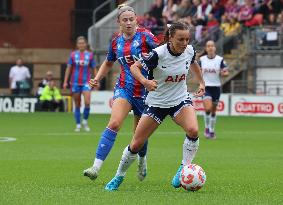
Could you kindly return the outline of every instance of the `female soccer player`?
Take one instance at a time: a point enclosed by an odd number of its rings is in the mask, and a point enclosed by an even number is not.
[[[88,82],[91,78],[91,75],[95,75],[96,71],[95,70],[95,63],[92,52],[87,50],[87,41],[85,37],[79,36],[76,41],[77,50],[72,52],[68,61],[64,79],[63,88],[66,89],[68,85],[67,81],[71,72],[70,84],[71,92],[74,99],[75,107],[74,115],[76,123],[75,132],[79,132],[81,128],[81,120],[80,111],[81,93],[84,97],[84,104],[83,119],[82,124],[85,130],[89,132],[90,130],[87,120],[88,120],[90,108],[90,94],[91,89],[89,85],[88,86]]]
[[[221,88],[220,76],[225,76],[229,75],[228,69],[223,59],[223,57],[216,55],[216,49],[214,41],[209,40],[211,41],[207,41],[205,48],[206,55],[201,56],[199,61],[206,87],[205,88],[205,93],[203,98],[203,102],[205,111],[204,118],[205,126],[205,130],[204,135],[209,139],[215,139],[215,131],[214,131],[216,120],[216,111],[218,103],[220,98]]]
[[[195,111],[192,105],[192,102],[187,91],[186,78],[188,74],[189,68],[194,72],[197,79],[200,84],[198,91],[194,94],[197,96],[202,96],[204,92],[205,87],[199,66],[195,60],[195,52],[192,46],[188,45],[190,37],[189,29],[185,24],[178,22],[171,25],[169,29],[169,42],[153,50],[149,57],[145,59],[141,62],[137,62],[130,67],[134,77],[146,87],[149,92],[146,98],[146,107],[139,122],[130,145],[125,148],[115,177],[106,185],[105,189],[110,191],[117,190],[124,178],[126,171],[135,159],[137,154],[141,149],[147,140],[162,122],[168,114],[175,122],[184,129],[186,136],[183,146],[183,158],[182,163],[172,181],[172,185],[176,188],[180,187],[180,182],[179,178],[180,172],[183,166],[191,163],[198,149],[199,144],[198,133],[198,124]],[[141,68],[149,70],[152,75],[149,79],[145,78],[142,74]]]
[[[141,116],[144,106],[144,101],[145,89],[141,83],[134,79],[130,71],[130,66],[136,61],[141,58],[141,56],[149,53],[153,48],[157,47],[157,39],[148,31],[142,28],[138,28],[136,15],[134,10],[131,6],[123,5],[118,7],[118,21],[120,28],[120,33],[112,39],[106,59],[101,66],[96,77],[90,81],[90,85],[94,87],[98,85],[100,80],[106,75],[113,66],[114,63],[117,59],[121,66],[120,76],[117,81],[114,93],[111,117],[107,126],[101,136],[96,152],[96,156],[92,167],[84,170],[83,174],[93,180],[96,179],[104,161],[111,150],[119,130],[123,122],[132,109],[134,113],[134,131]],[[138,179],[143,180],[146,175],[146,162],[147,142],[139,152],[138,173]],[[147,71],[142,73],[147,77]]]

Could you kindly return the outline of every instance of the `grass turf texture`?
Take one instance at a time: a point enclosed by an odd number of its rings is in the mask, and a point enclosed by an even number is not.
[[[18,141],[10,142],[0,142],[0,204],[156,204],[283,204],[283,123],[282,118],[225,117],[218,117],[216,126],[217,137],[215,141],[204,139],[203,134],[203,119],[199,117],[200,127],[200,148],[194,162],[203,167],[207,176],[207,181],[203,189],[197,192],[187,192],[182,189],[175,189],[171,187],[170,182],[178,167],[182,156],[182,146],[184,135],[181,129],[168,118],[164,122],[151,138],[149,143],[148,164],[148,175],[144,182],[138,182],[136,175],[137,164],[135,162],[129,170],[123,183],[117,192],[111,193],[104,190],[104,186],[115,174],[123,149],[130,141],[132,134],[132,115],[127,118],[111,152],[102,169],[99,177],[94,183],[82,175],[82,171],[91,165],[99,138],[109,119],[109,115],[90,115],[90,126],[92,130],[89,134],[85,132],[77,133],[73,132],[74,126],[74,120],[72,114],[50,113],[18,114],[0,113],[0,137],[15,137]]]

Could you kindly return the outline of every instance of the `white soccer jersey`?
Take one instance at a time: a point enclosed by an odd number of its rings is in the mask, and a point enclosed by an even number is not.
[[[200,58],[200,66],[202,70],[203,77],[206,86],[221,86],[220,75],[220,71],[223,69],[227,69],[227,67],[223,59],[223,57],[217,55],[213,58],[211,59],[206,55],[201,57]]]
[[[172,107],[177,105],[188,98],[188,94],[186,80],[189,70],[190,64],[195,62],[195,52],[192,46],[188,45],[184,52],[180,55],[175,55],[171,52],[168,44],[165,44],[156,48],[150,53],[148,58],[143,60],[143,67],[149,70],[150,73],[149,78],[154,78],[157,82],[157,89],[148,93],[145,103],[149,106],[164,108]]]

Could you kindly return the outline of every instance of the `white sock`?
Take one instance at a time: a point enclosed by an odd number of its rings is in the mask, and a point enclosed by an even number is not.
[[[116,173],[116,176],[125,176],[127,170],[134,161],[136,159],[137,155],[132,153],[128,150],[128,146],[124,149],[123,153],[118,169]]]
[[[211,116],[210,123],[210,127],[209,130],[210,128],[210,132],[214,132],[216,121],[216,116],[212,117]]]
[[[204,113],[204,116],[205,128],[209,128],[210,124],[211,115],[206,113]]]
[[[190,140],[186,137],[185,141],[184,139],[183,150],[183,157],[182,164],[184,165],[191,164],[191,163],[195,156],[197,152],[199,145],[199,139],[195,140],[197,141],[192,141]]]
[[[103,164],[104,161],[100,159],[95,158],[93,165],[93,168],[98,172],[101,168]]]
[[[81,128],[81,124],[77,124],[76,127],[80,129]]]
[[[146,160],[146,156],[142,157],[138,156],[138,164],[143,164]]]
[[[83,119],[82,122],[83,126],[84,125],[88,124],[87,120],[85,119]]]

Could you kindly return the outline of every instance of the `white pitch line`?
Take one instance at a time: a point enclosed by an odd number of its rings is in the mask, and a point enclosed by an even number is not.
[[[96,136],[98,135],[100,136],[102,132],[88,132],[90,133],[84,132],[78,132],[80,133],[72,132],[51,132],[49,133],[26,133],[21,135],[24,136],[32,136],[36,135],[43,136],[73,136],[92,135]],[[185,133],[181,131],[178,132],[174,131],[175,132],[165,131],[158,131],[158,130],[152,135],[163,135],[167,136],[170,135],[182,135]],[[269,134],[267,135],[278,134],[283,134],[283,131],[255,131],[250,133],[258,135],[264,135]],[[245,134],[248,132],[242,131],[222,131],[218,133],[220,133],[226,135],[233,134],[233,135],[237,134],[238,135]],[[118,135],[127,135],[125,136],[133,135],[133,133],[131,132],[119,132]],[[200,134],[201,136],[201,132],[200,130]]]

